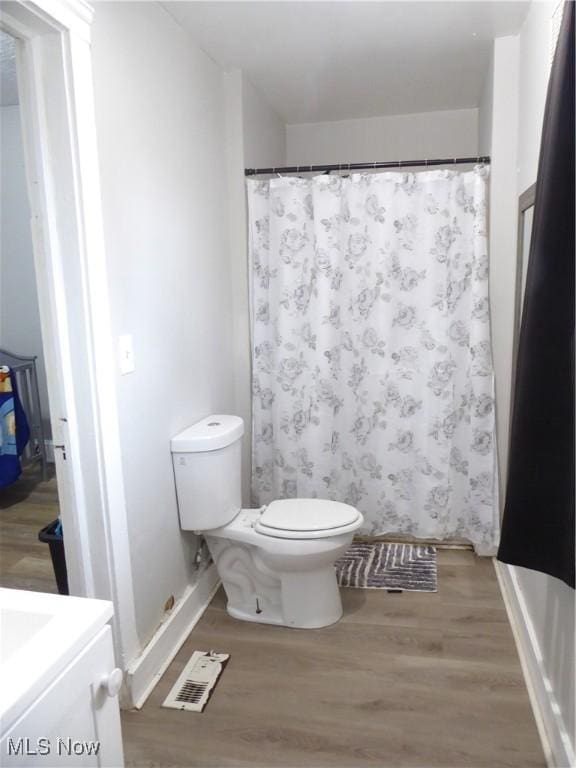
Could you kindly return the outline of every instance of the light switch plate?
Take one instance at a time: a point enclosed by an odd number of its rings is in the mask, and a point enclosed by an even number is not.
[[[129,334],[119,336],[118,343],[120,367],[120,371],[122,375],[125,375],[135,371],[135,364],[132,335]]]

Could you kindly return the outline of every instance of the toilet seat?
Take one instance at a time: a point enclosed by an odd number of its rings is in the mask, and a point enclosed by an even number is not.
[[[273,501],[266,507],[256,523],[255,528],[256,532],[266,536],[289,539],[308,539],[323,538],[340,535],[357,529],[362,517],[358,510],[350,505],[329,500],[317,499],[287,499]]]

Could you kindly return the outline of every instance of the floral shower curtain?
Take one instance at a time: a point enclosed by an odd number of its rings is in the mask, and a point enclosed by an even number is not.
[[[346,178],[325,175],[307,179],[286,177],[263,181],[248,180],[253,362],[253,494],[256,505],[287,497],[319,497],[348,502],[364,512],[366,534],[398,533],[421,538],[463,538],[472,542],[478,554],[494,554],[498,540],[498,506],[493,373],[490,342],[486,218],[487,168],[480,166],[469,172],[439,170],[419,173],[354,174]]]

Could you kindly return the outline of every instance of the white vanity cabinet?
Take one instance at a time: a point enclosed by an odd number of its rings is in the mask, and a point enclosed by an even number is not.
[[[111,614],[111,605],[102,601],[86,600],[94,605],[95,612],[81,633],[78,625],[75,638],[54,632],[59,621],[53,617],[41,627],[29,641],[17,649],[2,666],[7,670],[8,683],[25,661],[26,645],[36,644],[35,653],[41,653],[44,644],[45,664],[40,664],[42,681],[28,677],[33,689],[28,685],[22,696],[12,698],[2,710],[2,729],[0,739],[0,766],[9,766],[57,768],[61,766],[103,766],[118,768],[123,767],[123,756],[118,695],[122,679],[121,673],[115,666],[111,629],[107,622]],[[55,658],[54,641],[59,642],[62,653],[59,660]],[[78,623],[88,619],[89,611],[84,610],[84,615],[76,617]],[[36,655],[28,660],[33,665],[39,661]],[[60,598],[80,602],[80,598]],[[72,615],[67,618],[72,625],[75,619]],[[52,637],[48,631],[52,622]]]

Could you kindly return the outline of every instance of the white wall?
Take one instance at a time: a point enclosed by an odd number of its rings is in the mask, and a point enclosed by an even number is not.
[[[478,150],[481,155],[490,155],[491,151],[492,139],[493,101],[494,55],[494,51],[492,50],[489,63],[484,82],[478,110]]]
[[[137,371],[122,377],[117,370],[100,373],[116,377],[137,629],[141,646],[145,645],[163,618],[165,602],[173,595],[177,600],[195,577],[191,563],[197,537],[180,531],[170,450],[170,437],[209,413],[234,411],[234,367],[230,275],[227,232],[227,204],[224,101],[220,68],[195,46],[189,34],[176,24],[163,8],[155,3],[98,3],[93,28],[93,62],[105,236],[114,333],[133,335]]]
[[[575,677],[574,654],[575,592],[561,581],[541,573],[520,568],[514,568],[535,634],[542,661],[542,667],[550,686],[554,702],[557,706],[559,727],[565,731],[571,741],[574,755],[575,729],[574,725]],[[536,180],[538,161],[547,87],[550,69],[550,20],[558,0],[534,2],[519,36],[519,80],[517,194],[519,195]]]
[[[286,127],[283,121],[267,102],[264,97],[244,75],[242,81],[243,146],[245,167],[268,167],[286,163],[287,149]]]
[[[30,212],[27,191],[20,121],[20,109],[18,105],[0,107],[0,346],[18,354],[38,357],[37,364],[42,416],[46,435],[50,435],[49,407],[43,351],[30,223]]]
[[[536,179],[546,96],[551,64],[551,17],[560,0],[540,0],[533,3],[519,36],[520,58],[518,130],[518,193],[525,191]]]
[[[493,65],[491,149],[490,230],[490,288],[492,348],[496,387],[496,405],[498,452],[502,501],[507,470],[512,362],[514,307],[516,268],[516,229],[517,213],[516,164],[518,137],[515,129],[518,109],[518,58],[519,44],[517,35],[499,38],[494,41]]]
[[[251,452],[251,362],[249,316],[248,256],[247,241],[247,212],[244,171],[245,167],[260,167],[283,166],[286,162],[286,133],[284,123],[259,92],[238,69],[224,74],[224,84],[226,95],[230,250],[233,287],[235,378],[236,413],[244,419],[245,425],[242,478],[244,506],[250,506]]]
[[[287,164],[298,165],[436,158],[477,155],[478,150],[478,109],[463,109],[404,115],[387,116],[330,122],[291,125],[287,125]]]

